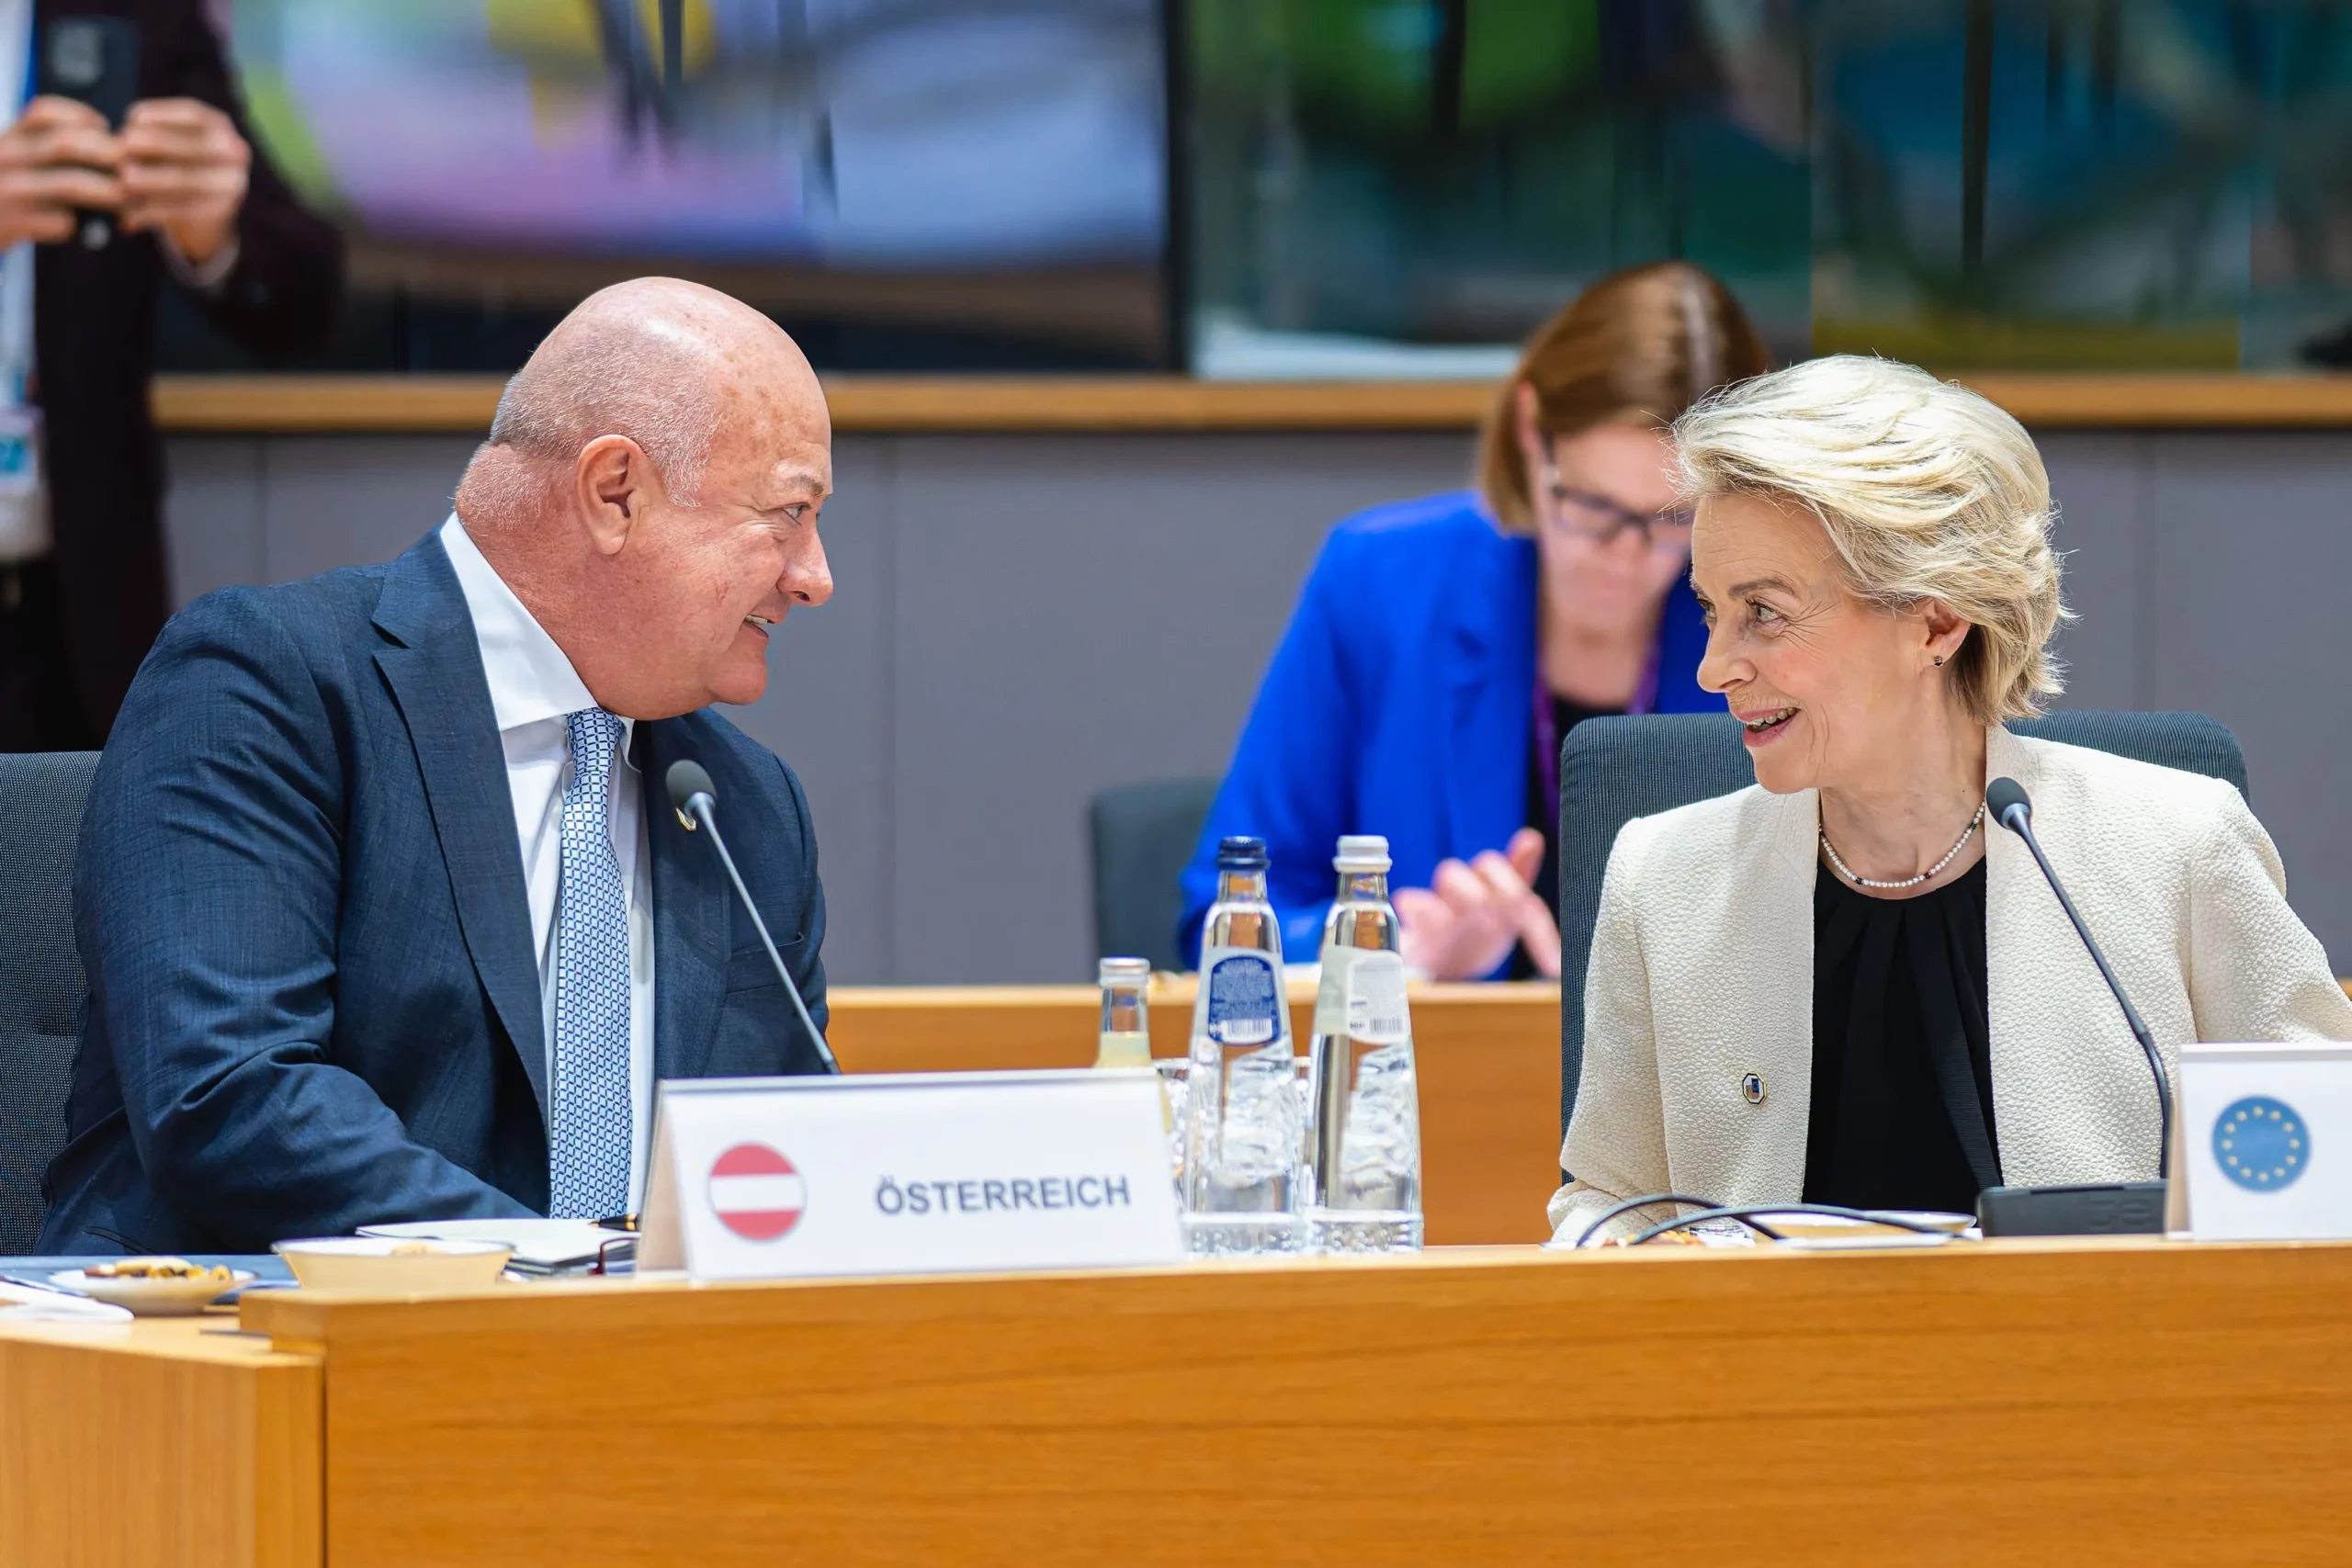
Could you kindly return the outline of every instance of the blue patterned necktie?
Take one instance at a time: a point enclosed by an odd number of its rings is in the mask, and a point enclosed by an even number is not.
[[[623,721],[598,707],[567,716],[573,768],[560,807],[561,860],[557,908],[555,1034],[550,1141],[550,1215],[598,1219],[628,1211],[633,1138],[629,1041],[631,1006],[628,914],[609,815],[610,786]]]

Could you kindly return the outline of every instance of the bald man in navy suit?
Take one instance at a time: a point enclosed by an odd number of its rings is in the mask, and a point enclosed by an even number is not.
[[[597,294],[558,327],[511,384],[447,521],[398,560],[284,586],[216,592],[175,617],[136,680],[95,783],[75,874],[76,931],[91,987],[62,1151],[51,1168],[43,1251],[233,1252],[386,1221],[541,1213],[595,1218],[635,1210],[644,1181],[654,1079],[818,1071],[819,1055],[707,845],[686,836],[659,782],[674,760],[695,759],[714,778],[748,886],[821,1028],[823,905],[807,800],[791,769],[707,707],[761,697],[771,627],[832,592],[818,518],[831,490],[830,421],[818,382],[791,340],[756,311],[699,286],[650,278]]]

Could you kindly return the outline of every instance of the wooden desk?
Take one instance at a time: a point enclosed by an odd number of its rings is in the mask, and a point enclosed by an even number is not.
[[[93,1325],[0,1322],[0,1566],[134,1565],[138,1568],[317,1568],[322,1542],[322,1370],[316,1356],[274,1352],[266,1340],[238,1336],[233,1318],[217,1317]]]
[[[836,433],[916,433],[1475,430],[1494,406],[1495,387],[1481,381],[1208,381],[1176,376],[933,376],[827,375],[825,388]],[[2325,374],[1984,372],[1961,378],[2032,428],[2342,428],[2352,423],[2352,376]],[[152,406],[163,428],[178,433],[464,432],[486,430],[503,386],[503,375],[159,375],[153,381]]]
[[[2352,1247],[2008,1242],[1877,1255],[1432,1253],[1417,1259],[947,1280],[696,1287],[656,1280],[523,1288],[427,1303],[257,1296],[243,1317],[296,1354],[324,1358],[326,1562],[334,1567],[604,1562],[972,1564],[1432,1563],[2204,1563],[2335,1561],[2352,1532]]]
[[[1428,1237],[1436,1246],[1540,1242],[1549,1236],[1543,1206],[1559,1182],[1559,989],[1547,984],[1417,985],[1411,990],[1421,1116]],[[847,1071],[904,1072],[1087,1066],[1096,1053],[1100,992],[1093,986],[1000,987],[834,987],[830,993],[830,1041]],[[1190,977],[1159,976],[1149,995],[1154,1055],[1183,1056],[1194,990]],[[1293,1027],[1302,1050],[1311,1030],[1312,988],[1292,987]]]
[[[1412,1258],[1004,1278],[699,1286],[662,1279],[518,1286],[430,1302],[266,1292],[243,1305],[243,1325],[274,1341],[218,1336],[220,1321],[100,1329],[0,1325],[0,1564],[96,1568],[263,1563],[359,1568],[599,1563],[1012,1565],[1202,1562],[1861,1564],[2322,1562],[2351,1537],[2352,1245],[2206,1247],[2122,1241],[1989,1243],[1871,1255],[1464,1249]]]

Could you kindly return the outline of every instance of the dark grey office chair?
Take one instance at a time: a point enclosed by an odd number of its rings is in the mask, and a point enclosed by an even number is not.
[[[1194,958],[1178,952],[1177,926],[1182,909],[1177,878],[1195,848],[1219,781],[1213,778],[1190,778],[1151,782],[1105,790],[1091,799],[1089,809],[1097,956],[1137,956],[1148,959],[1155,969],[1182,970],[1191,967]]]
[[[1619,831],[1627,821],[1744,788],[1755,781],[1736,722],[1726,714],[1600,718],[1578,725],[1564,741],[1561,764],[1559,920],[1563,942],[1561,1126],[1564,1134],[1574,1111],[1583,1055],[1584,998],[1587,965],[1608,857]],[[2200,714],[2083,710],[2010,723],[2014,733],[2085,747],[2227,781],[2246,794],[2245,761],[2237,740],[2226,727]]]
[[[48,1163],[63,1144],[69,1077],[86,990],[72,923],[71,867],[90,784],[99,757],[96,752],[0,754],[0,1256],[28,1254],[35,1248],[46,1212],[40,1186]]]

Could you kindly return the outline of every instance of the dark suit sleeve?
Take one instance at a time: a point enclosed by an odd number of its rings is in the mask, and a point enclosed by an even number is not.
[[[279,1237],[339,1234],[385,1216],[525,1215],[527,1208],[414,1141],[365,1081],[332,1062],[345,807],[337,728],[293,638],[257,594],[232,589],[198,603],[167,627],[133,689],[95,784],[75,871],[75,920],[96,1022],[111,1047],[131,1138],[153,1188],[197,1224],[240,1249]]]
[[[805,870],[806,902],[805,936],[787,960],[796,986],[820,1031],[830,1031],[825,973],[821,954],[825,926],[825,903],[819,873],[817,840],[808,799],[796,773],[779,759],[777,762],[796,815]],[[803,1044],[794,1055],[807,1059],[797,1063],[792,1070],[814,1073],[822,1070],[812,1045]]]
[[[248,192],[238,220],[239,256],[218,289],[198,297],[215,324],[246,348],[259,354],[295,354],[323,346],[336,327],[344,283],[344,243],[336,229],[302,207],[252,132],[220,41],[202,6],[190,2],[175,36],[173,63],[164,78],[172,95],[198,98],[227,112],[253,151]]]

